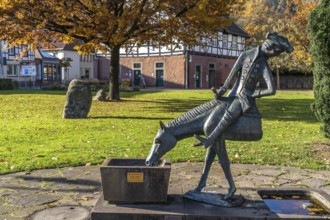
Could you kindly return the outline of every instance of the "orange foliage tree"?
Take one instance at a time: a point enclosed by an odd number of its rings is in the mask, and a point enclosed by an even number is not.
[[[28,44],[33,48],[39,43],[48,45],[55,41],[71,42],[75,39],[83,40],[84,44],[77,47],[78,51],[85,53],[95,50],[110,51],[111,56],[110,73],[110,83],[109,100],[119,100],[119,51],[122,47],[150,42],[162,45],[178,42],[189,44],[194,44],[199,36],[211,34],[218,28],[228,25],[228,15],[234,13],[235,7],[243,0],[122,0],[49,0],[45,1],[27,0],[1,0],[0,5],[0,39],[6,39],[10,45]]]
[[[286,36],[293,45],[295,49],[293,53],[289,55],[285,55],[272,60],[277,63],[281,63],[282,67],[292,70],[296,70],[307,73],[311,71],[312,60],[309,51],[309,42],[306,31],[308,15],[317,5],[319,1],[317,0],[285,0],[287,1],[269,0],[265,1],[259,0],[248,0],[242,13],[243,17],[240,22],[240,23],[248,32],[253,37],[249,43],[250,44],[262,43],[267,32],[269,31],[273,32],[274,31],[278,32]]]

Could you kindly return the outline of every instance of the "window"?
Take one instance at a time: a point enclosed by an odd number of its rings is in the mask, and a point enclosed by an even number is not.
[[[164,63],[156,63],[155,65],[156,69],[161,68],[165,67],[164,66]]]
[[[46,81],[60,81],[61,79],[60,72],[58,70],[58,66],[54,64],[44,64],[43,75],[43,80]]]
[[[216,37],[212,37],[210,38],[209,39],[209,45],[213,47],[217,47],[217,38]]]
[[[53,72],[53,79],[55,80],[59,80],[60,79],[57,73],[57,69],[55,65],[51,66],[54,68],[52,68]]]
[[[237,50],[238,49],[237,40],[237,36],[233,36],[231,47],[232,49]]]
[[[210,63],[209,65],[209,69],[215,69],[215,64],[214,63]]]
[[[133,63],[133,68],[136,69],[140,69],[141,67],[141,63]]]
[[[18,73],[18,66],[16,65],[8,64],[7,67],[7,75],[9,75],[16,76]]]
[[[223,35],[223,39],[222,46],[223,48],[227,48],[228,46],[227,42],[228,40],[228,36],[227,35]]]
[[[8,49],[8,55],[16,56],[15,55],[15,47],[12,47]]]
[[[84,79],[90,79],[90,68],[86,68],[84,72]]]

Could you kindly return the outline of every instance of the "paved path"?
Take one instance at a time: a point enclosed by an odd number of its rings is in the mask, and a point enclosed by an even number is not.
[[[77,205],[92,208],[100,195],[101,188],[99,166],[85,166],[83,167],[72,167],[57,169],[40,170],[29,173],[18,173],[0,176],[0,220],[10,220],[23,219],[38,210],[45,209],[50,207],[68,205]],[[250,189],[255,190],[261,188],[314,188],[322,190],[330,195],[330,171],[317,171],[300,169],[288,167],[261,166],[249,165],[243,165],[233,164],[232,169],[234,179],[238,188],[237,195],[244,189]],[[172,166],[169,193],[181,193],[193,189],[197,185],[202,167],[203,163],[174,163]],[[225,178],[218,164],[214,164],[211,170],[207,187],[208,190],[214,190],[227,187]]]

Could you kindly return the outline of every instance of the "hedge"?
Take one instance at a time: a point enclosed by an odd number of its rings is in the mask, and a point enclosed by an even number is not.
[[[0,79],[0,90],[9,90],[14,89],[13,83],[12,79]]]

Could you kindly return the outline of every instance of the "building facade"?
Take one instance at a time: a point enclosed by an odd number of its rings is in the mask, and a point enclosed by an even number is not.
[[[250,37],[246,32],[235,23],[226,28],[219,30],[217,35],[198,39],[198,45],[189,47],[180,43],[174,45],[160,46],[149,44],[127,48],[121,48],[120,53],[120,78],[133,86],[153,87],[168,88],[193,89],[204,89],[221,86],[227,77],[237,58],[245,49],[245,40]],[[93,80],[97,80],[101,82],[108,83],[110,76],[110,57],[105,55],[101,56],[96,54],[80,55],[74,47],[84,42],[77,41],[71,44],[65,44],[60,42],[54,43],[54,48],[34,51],[28,50],[26,46],[8,48],[0,50],[0,77],[5,78],[11,78],[15,81],[40,81],[40,85],[46,82],[50,82],[67,83],[74,79]],[[0,45],[2,49],[6,42],[3,40]],[[20,56],[25,49],[27,52]]]
[[[36,50],[35,53],[36,62],[37,66],[37,79],[40,83],[41,84],[47,82],[57,82],[61,83],[62,82],[61,63],[59,59],[43,50]]]
[[[121,49],[121,78],[130,80],[132,86],[140,85],[142,80],[146,87],[152,87],[179,88],[200,89],[204,89],[213,87],[217,87],[223,84],[235,62],[237,58],[245,49],[245,40],[250,37],[246,32],[235,23],[229,27],[219,30],[217,35],[211,37],[199,39],[198,45],[190,47],[181,44],[165,46],[143,45],[139,47],[133,46],[130,48]]]
[[[28,45],[14,46],[9,46],[5,40],[1,41],[0,42],[0,78],[10,78],[14,81],[16,81],[21,84],[28,82],[35,82],[38,74],[35,59],[35,52],[29,49]]]
[[[75,48],[76,45],[82,44],[81,40],[76,42],[69,44],[65,44],[61,42],[54,43],[55,48],[49,49],[43,49],[48,53],[57,58],[61,61],[61,79],[63,83],[67,83],[74,79],[94,80],[94,60],[95,54],[84,55],[80,55]]]

